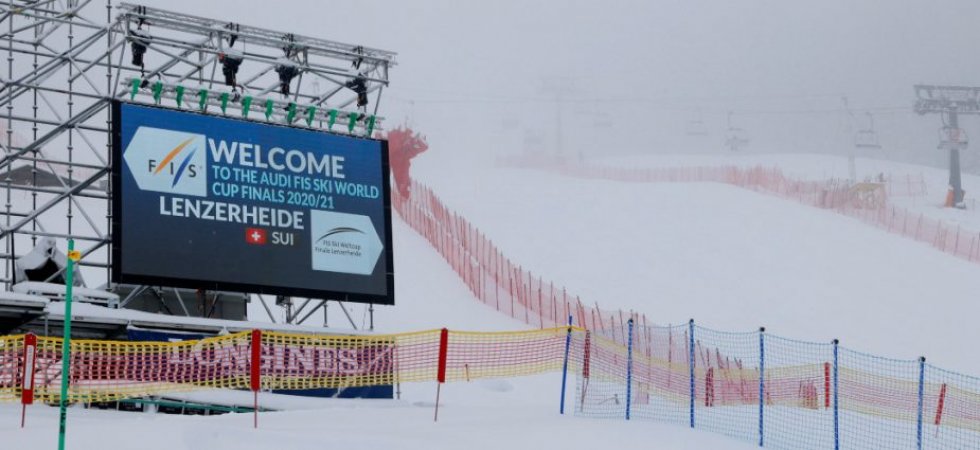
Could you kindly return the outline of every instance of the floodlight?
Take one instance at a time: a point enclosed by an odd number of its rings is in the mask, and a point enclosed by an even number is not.
[[[229,50],[224,53],[219,53],[218,58],[222,65],[222,72],[224,76],[226,85],[233,87],[237,87],[237,75],[239,68],[243,61],[243,57],[237,52],[233,50]]]
[[[136,66],[143,67],[144,65],[144,55],[149,44],[150,36],[142,31],[136,30],[132,30],[130,40],[131,38],[132,64]]]
[[[281,94],[286,96],[290,95],[290,84],[293,78],[299,74],[299,69],[290,61],[285,61],[276,66],[275,71],[278,75],[280,84],[280,90]]]
[[[368,103],[367,88],[367,80],[364,72],[359,72],[356,77],[344,85],[354,91],[357,95],[357,107],[366,107]]]

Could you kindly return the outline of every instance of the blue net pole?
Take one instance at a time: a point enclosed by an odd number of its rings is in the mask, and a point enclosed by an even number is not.
[[[833,411],[834,433],[834,446],[835,450],[839,450],[840,446],[839,439],[839,401],[838,390],[839,380],[838,376],[839,360],[839,340],[835,339],[833,341]]]
[[[917,411],[917,449],[922,450],[923,419],[924,386],[925,357],[920,357],[919,362],[918,402]]]
[[[564,415],[568,366],[571,337],[573,315],[568,315],[568,326],[566,338],[562,374],[561,392],[560,405],[560,413]]]
[[[765,346],[764,341],[765,331],[765,327],[760,327],[759,334],[760,357],[759,368],[760,366],[759,387],[759,446],[764,447],[764,411],[765,397],[764,393],[765,375]]]
[[[694,321],[692,318],[689,322],[689,369],[690,391],[690,427],[695,429],[695,358]]]
[[[627,360],[626,392],[626,398],[625,419],[630,421],[630,415],[632,391],[632,380],[633,358],[633,330],[634,322],[632,318],[627,321],[628,327],[628,337]]]

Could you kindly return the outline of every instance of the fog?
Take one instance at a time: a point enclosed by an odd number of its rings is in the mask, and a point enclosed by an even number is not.
[[[937,149],[940,117],[914,115],[913,83],[979,85],[980,61],[975,57],[980,1],[832,0],[816,2],[771,0],[667,1],[454,1],[450,0],[325,2],[317,1],[147,1],[148,5],[395,51],[400,54],[379,109],[391,125],[407,122],[427,135],[435,152],[461,155],[531,150],[590,155],[634,153],[723,152],[727,113],[731,110],[733,126],[744,129],[751,142],[742,152],[808,152],[846,154],[852,147],[852,132],[869,126],[865,112],[873,112],[883,149],[864,156],[945,165],[945,155]],[[967,152],[963,160],[966,168],[980,173],[980,157]],[[701,118],[708,136],[690,136],[687,131]],[[976,118],[964,118],[963,127],[980,137]],[[846,96],[852,116],[842,108]]]

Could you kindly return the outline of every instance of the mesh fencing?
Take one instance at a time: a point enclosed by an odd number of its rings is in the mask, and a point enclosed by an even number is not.
[[[636,327],[635,336],[648,332],[656,336],[648,354],[636,348],[631,359],[628,348],[601,338],[592,341],[589,351],[583,353],[583,364],[590,369],[578,371],[575,414],[588,418],[647,419],[711,431],[765,447],[790,449],[943,448],[980,448],[980,379],[946,371],[919,360],[893,360],[846,349],[834,343],[814,343],[783,338],[760,331],[744,333],[713,330],[691,324],[686,327]],[[680,352],[687,361],[672,357]]]
[[[915,448],[917,444],[918,399],[918,384],[919,363],[915,361],[891,360],[844,349],[839,349],[838,401],[840,412],[839,425],[841,445],[846,448],[866,448],[880,446],[887,448]]]
[[[925,363],[923,396],[924,400],[922,440],[924,448],[980,448],[977,436],[980,435],[980,378],[958,374]]]
[[[566,361],[566,342],[584,341],[584,329],[569,327],[509,332],[478,332],[435,330],[386,335],[351,336],[297,334],[270,332],[244,332],[217,337],[177,342],[147,342],[76,340],[71,341],[68,400],[72,402],[103,402],[175,392],[212,389],[294,390],[370,386],[432,381],[458,382],[484,378],[508,378],[560,371]],[[62,376],[62,338],[32,336],[37,342],[34,348],[33,399],[45,403],[58,403]],[[26,335],[0,336],[0,401],[21,401],[28,359],[25,349]],[[568,350],[569,366],[581,367],[581,353]],[[252,386],[253,376],[259,383]],[[252,355],[257,345],[257,358]]]
[[[24,350],[24,339],[19,336],[0,336],[0,402],[20,401],[21,395],[21,375],[24,369],[24,362],[23,358]]]
[[[694,414],[696,427],[720,433],[728,436],[750,441],[758,438],[758,429],[760,358],[760,336],[756,333],[735,333],[718,331],[694,326]]]
[[[215,389],[289,390],[367,386],[412,382],[463,382],[486,378],[511,378],[566,370],[576,378],[573,412],[580,417],[628,420],[651,420],[707,430],[766,447],[794,449],[823,448],[980,448],[980,378],[954,373],[917,360],[893,360],[846,349],[835,344],[804,342],[758,332],[731,332],[708,329],[694,324],[668,327],[636,325],[635,315],[624,328],[611,327],[599,332],[576,327],[559,327],[513,332],[480,332],[433,330],[387,335],[349,336],[246,332],[185,342],[140,342],[77,340],[71,343],[68,402],[101,402],[184,391]],[[60,399],[62,339],[36,336],[33,384],[35,401],[52,404]],[[21,401],[28,364],[28,335],[0,336],[0,402]],[[611,337],[626,335],[626,346]]]
[[[804,342],[766,334],[764,338],[766,393],[763,411],[763,441],[765,446],[776,448],[834,448],[833,361],[833,344]],[[809,430],[805,434],[800,430]]]
[[[448,336],[448,344],[446,366],[446,381],[467,381],[484,378],[504,378],[562,371],[568,328],[551,328],[541,330],[517,333],[511,332],[450,332]]]
[[[641,326],[637,328],[637,335],[648,335],[647,341],[650,345],[645,348],[641,347],[637,349],[639,354],[634,360],[635,391],[638,395],[634,404],[636,410],[630,413],[632,417],[682,425],[689,425],[690,391],[691,384],[690,369],[690,345],[689,326],[684,325],[667,327],[651,326]]]
[[[248,388],[249,364],[249,346],[248,333],[237,333],[223,337],[170,343],[81,340],[72,341],[70,351],[69,387],[68,396],[72,401],[91,402],[113,401],[125,398],[164,392],[174,392],[215,388]],[[34,394],[36,400],[45,403],[56,403],[60,397],[60,387],[62,374],[62,338],[37,337]]]
[[[974,262],[980,262],[980,232],[926,216],[890,202],[890,197],[918,197],[926,195],[926,185],[923,177],[887,175],[873,182],[853,183],[841,180],[810,181],[792,179],[777,168],[722,166],[647,168],[626,168],[589,165],[553,157],[514,157],[501,159],[498,163],[503,166],[534,168],[556,172],[570,177],[644,183],[685,182],[711,182],[727,184],[794,201],[810,206],[833,211],[895,234],[927,244],[940,251]]]
[[[626,382],[627,349],[613,341],[588,332],[581,342],[576,342],[579,352],[582,356],[582,363],[577,366],[578,379],[576,390],[575,410],[577,414],[599,418],[625,418],[627,393]]]
[[[639,323],[646,323],[646,316],[620,310],[601,309],[597,304],[588,305],[565,288],[523,267],[504,255],[494,242],[464,218],[449,209],[431,189],[412,180],[406,195],[397,190],[392,192],[392,205],[406,223],[424,237],[445,260],[478,300],[501,313],[539,329],[567,325],[569,316],[575,326],[593,330],[620,344],[626,344],[625,324],[632,317]],[[646,341],[646,335],[637,338]]]

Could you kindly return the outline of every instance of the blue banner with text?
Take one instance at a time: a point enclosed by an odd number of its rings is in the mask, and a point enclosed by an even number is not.
[[[116,103],[113,110],[114,162],[113,280],[120,282],[215,289],[388,304],[394,304],[387,143],[383,141],[127,103]]]

